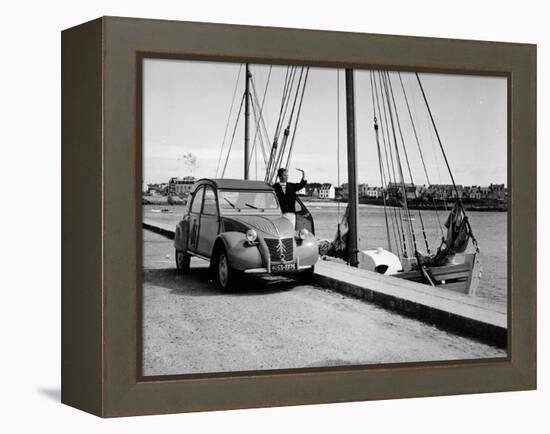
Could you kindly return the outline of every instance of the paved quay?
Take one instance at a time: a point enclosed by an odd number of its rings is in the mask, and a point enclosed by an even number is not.
[[[351,295],[365,300],[415,319],[423,321],[462,335],[471,337],[505,349],[507,345],[507,313],[505,309],[477,298],[440,287],[433,287],[391,276],[384,276],[377,273],[346,266],[336,262],[320,260],[316,267],[316,274],[318,282],[339,292]]]
[[[323,287],[362,299],[406,316],[435,325],[443,329],[502,348],[507,348],[507,313],[505,307],[499,306],[481,299],[440,287],[434,288],[414,282],[346,266],[337,261],[321,260],[316,264],[316,281]],[[142,227],[160,234],[170,239],[174,238],[174,228],[169,222],[158,219],[145,219]]]
[[[506,352],[500,348],[451,333],[434,326],[404,316],[356,298],[335,292],[320,285],[299,285],[292,279],[276,277],[246,279],[240,292],[224,295],[210,279],[206,262],[193,258],[191,274],[183,276],[176,274],[172,241],[165,236],[144,229],[143,314],[143,361],[144,375],[161,375],[271,369],[305,368],[310,367],[452,360],[506,357]]]

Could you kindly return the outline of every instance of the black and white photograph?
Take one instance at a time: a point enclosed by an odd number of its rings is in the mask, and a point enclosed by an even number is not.
[[[141,360],[143,377],[289,369],[298,369],[507,358],[508,266],[508,80],[506,76],[440,73],[378,69],[345,69],[289,65],[219,62],[146,57],[141,60],[141,131],[142,271]]]
[[[550,27],[543,3],[530,0],[519,3],[409,1],[255,2],[250,0],[185,2],[130,0],[58,3],[32,1],[5,3],[4,41],[2,182],[6,195],[2,215],[3,313],[4,433],[37,432],[53,426],[56,432],[136,434],[180,430],[191,433],[350,433],[358,429],[385,433],[459,434],[545,432],[550,386],[548,347],[550,324],[546,266],[550,256],[549,201],[544,189],[550,183],[548,140]]]

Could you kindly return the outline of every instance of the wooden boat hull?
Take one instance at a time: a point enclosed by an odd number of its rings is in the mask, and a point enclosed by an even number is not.
[[[431,277],[435,286],[467,294],[473,295],[475,289],[473,285],[474,268],[476,263],[476,253],[468,253],[463,255],[464,261],[460,263],[454,263],[437,267],[428,267],[430,277]],[[422,283],[427,283],[420,270],[412,270],[395,274],[392,276]]]

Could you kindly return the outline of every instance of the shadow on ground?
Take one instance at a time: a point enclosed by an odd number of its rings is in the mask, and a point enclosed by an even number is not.
[[[53,401],[60,402],[61,400],[61,392],[60,388],[41,388],[37,390],[39,393]]]
[[[143,283],[165,288],[170,290],[171,294],[202,297],[207,296],[260,296],[268,294],[289,291],[301,285],[296,280],[284,277],[248,277],[242,278],[240,287],[230,293],[223,293],[212,279],[211,275],[207,267],[201,268],[193,268],[187,275],[180,275],[174,268],[158,269],[145,269],[143,272]]]

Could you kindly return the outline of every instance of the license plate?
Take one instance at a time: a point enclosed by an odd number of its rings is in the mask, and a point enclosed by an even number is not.
[[[270,272],[273,273],[284,272],[291,271],[295,271],[296,269],[296,263],[286,263],[282,264],[272,264],[270,267]]]

